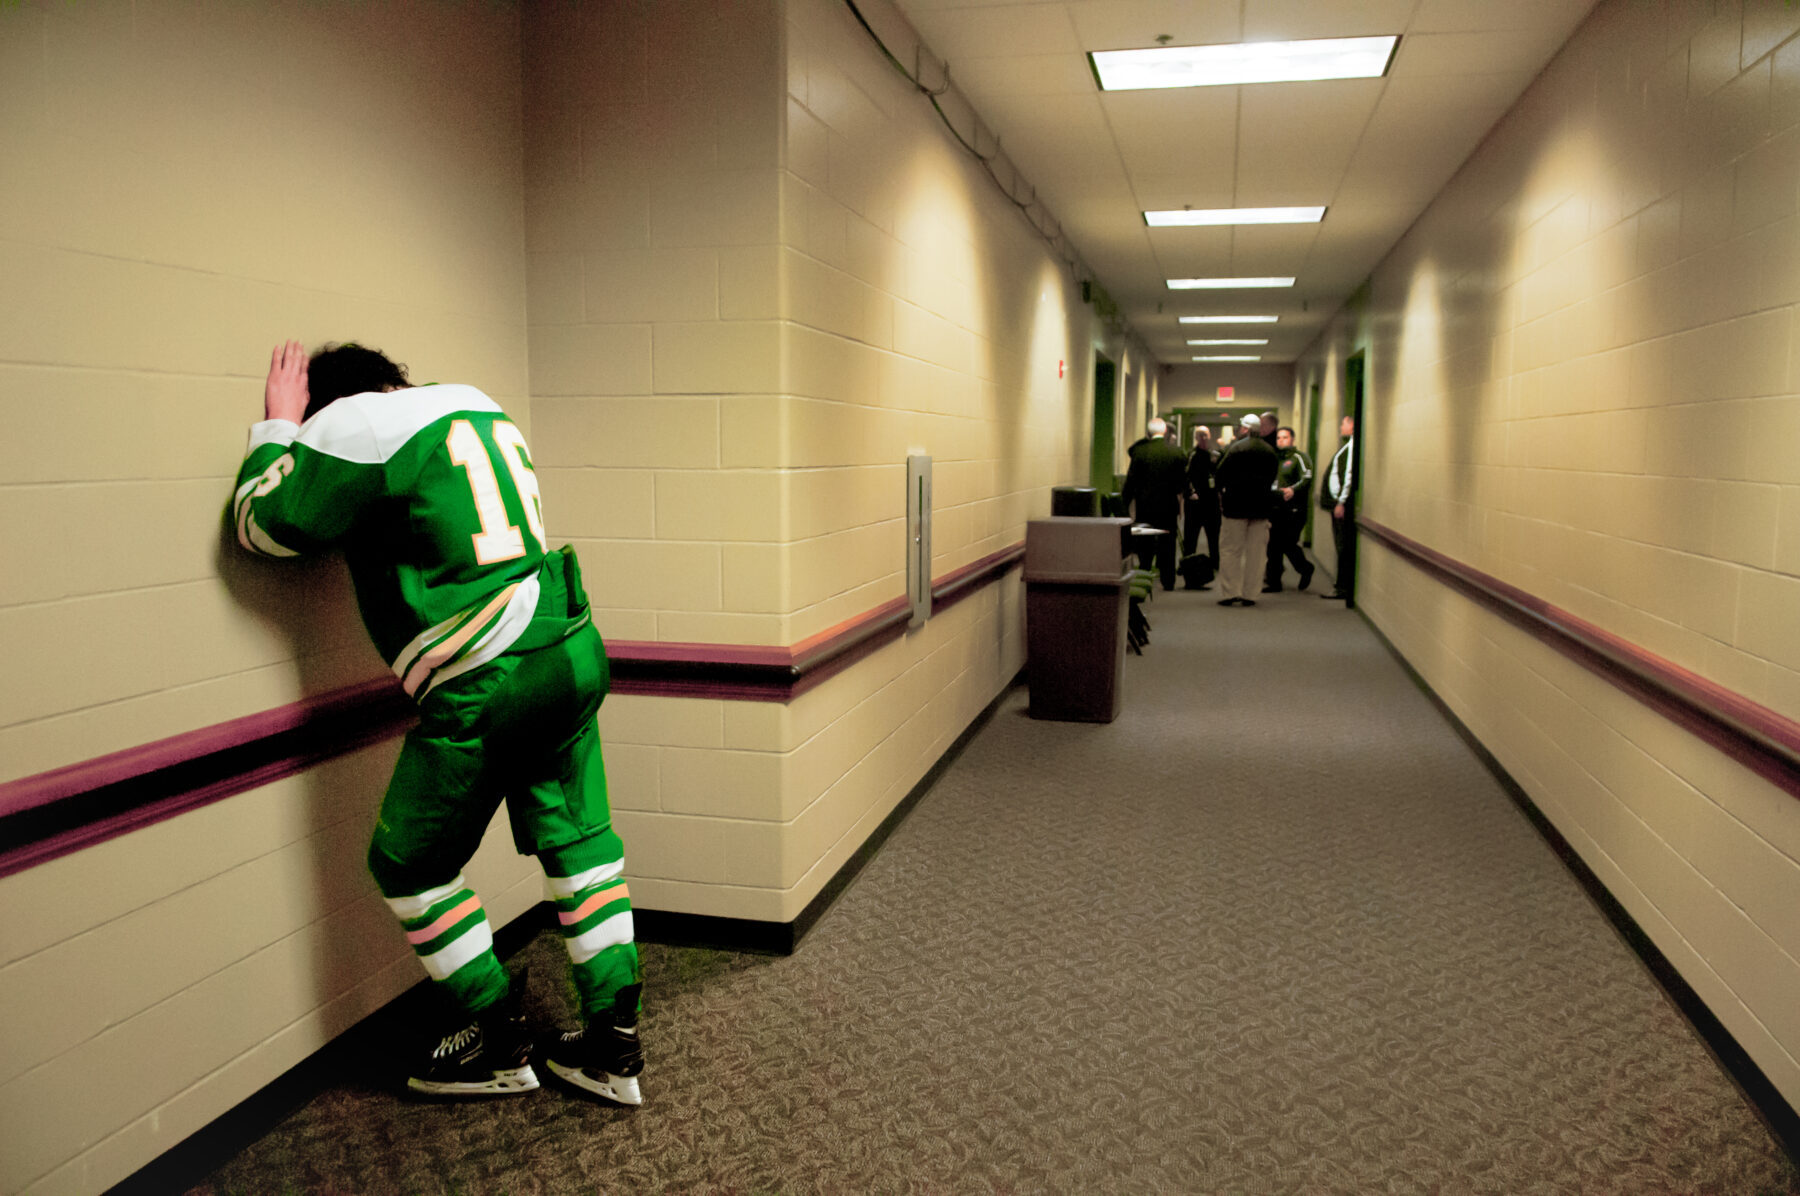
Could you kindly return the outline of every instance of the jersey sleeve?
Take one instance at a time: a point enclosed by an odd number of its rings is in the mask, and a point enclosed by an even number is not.
[[[285,557],[323,550],[347,535],[364,509],[380,492],[382,477],[379,467],[345,459],[298,441],[300,429],[288,421],[272,420],[253,425],[246,457],[240,468],[233,503],[233,517],[239,543],[249,551],[265,556]]]

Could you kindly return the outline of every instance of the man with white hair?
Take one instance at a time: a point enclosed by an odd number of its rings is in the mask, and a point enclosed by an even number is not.
[[[1176,575],[1176,531],[1181,498],[1186,488],[1186,456],[1167,439],[1167,423],[1160,418],[1151,418],[1146,425],[1147,438],[1133,447],[1123,494],[1126,503],[1133,507],[1136,522],[1164,530],[1166,534],[1156,538],[1155,559],[1163,590],[1174,590]]]
[[[1245,596],[1246,584],[1254,584],[1265,569],[1274,484],[1280,463],[1277,451],[1258,434],[1262,419],[1253,413],[1241,417],[1242,433],[1222,455],[1217,470],[1221,511],[1221,559],[1220,566],[1221,606],[1255,606],[1255,600]]]

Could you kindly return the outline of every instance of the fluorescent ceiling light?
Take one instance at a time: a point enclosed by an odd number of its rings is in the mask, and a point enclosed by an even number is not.
[[[1090,62],[1100,88],[1110,91],[1139,89],[1378,77],[1386,73],[1399,39],[1396,35],[1370,37],[1166,47],[1090,52]]]
[[[1189,346],[1237,346],[1266,345],[1270,342],[1266,339],[1191,339],[1186,342]]]
[[[1159,210],[1143,212],[1146,223],[1151,227],[1276,224],[1320,222],[1326,209],[1322,206],[1312,207],[1279,207],[1257,208]]]
[[[1212,355],[1210,356],[1194,356],[1192,360],[1198,362],[1256,362],[1262,360],[1259,356]]]
[[[1222,316],[1178,316],[1178,322],[1185,324],[1227,324],[1248,323],[1253,324],[1276,323],[1280,317],[1276,315],[1226,315]]]
[[[1221,289],[1290,287],[1294,285],[1295,277],[1208,278],[1168,279],[1167,284],[1170,289]]]

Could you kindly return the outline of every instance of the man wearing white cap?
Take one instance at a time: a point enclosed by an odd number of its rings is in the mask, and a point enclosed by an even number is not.
[[[1254,600],[1245,596],[1246,585],[1256,583],[1265,567],[1273,489],[1280,462],[1277,451],[1257,434],[1261,424],[1261,418],[1253,413],[1241,417],[1242,435],[1223,453],[1217,468],[1221,510],[1221,558],[1219,572],[1222,594],[1220,606],[1253,606]]]

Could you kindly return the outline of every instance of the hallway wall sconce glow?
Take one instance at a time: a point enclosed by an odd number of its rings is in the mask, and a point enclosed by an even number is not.
[[[1272,324],[1278,322],[1279,315],[1219,315],[1215,316],[1178,316],[1178,322],[1182,324]]]
[[[1397,34],[1369,37],[1187,46],[1090,52],[1088,56],[1098,86],[1105,91],[1380,77],[1387,72],[1399,40]]]
[[[1296,281],[1294,277],[1269,277],[1167,279],[1169,289],[1235,289],[1292,287]]]
[[[1282,207],[1214,209],[1146,210],[1142,214],[1149,227],[1172,227],[1312,223],[1322,222],[1326,207]]]

